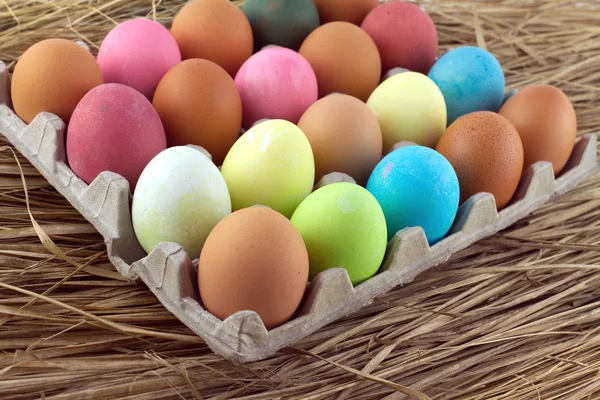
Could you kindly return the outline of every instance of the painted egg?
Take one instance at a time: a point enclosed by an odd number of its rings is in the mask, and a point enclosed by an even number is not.
[[[369,12],[379,5],[379,0],[314,0],[318,10],[321,24],[337,21],[343,21],[352,23],[359,26]]]

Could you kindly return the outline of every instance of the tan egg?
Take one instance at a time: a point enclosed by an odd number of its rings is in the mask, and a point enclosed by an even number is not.
[[[63,121],[68,122],[76,106],[86,93],[95,87],[103,84],[103,78],[100,68],[93,56],[86,50],[74,42],[62,39],[48,39],[37,43],[24,52],[17,63],[12,76],[11,93],[14,110],[20,118],[29,124],[39,112],[50,112],[59,116]]]
[[[309,107],[299,121],[298,126],[307,137],[311,145],[315,160],[315,180],[318,181],[325,175],[332,172],[342,172],[352,176],[360,185],[365,185],[371,173],[381,158],[382,154],[382,136],[380,127],[376,117],[366,104],[354,97],[342,94],[332,94],[321,99]]]
[[[301,301],[308,281],[309,263],[307,249],[299,232],[286,217],[266,207],[253,207],[237,211],[221,220],[210,233],[201,252],[198,268],[198,277],[199,291],[204,307],[210,312],[222,320],[239,311],[246,310],[255,311],[262,319],[267,329],[272,329],[288,321],[295,312]]]
[[[319,88],[319,97],[323,97],[328,94],[336,92],[351,95],[365,101],[379,84],[381,75],[381,59],[376,45],[367,33],[357,26],[347,22],[332,22],[321,26],[311,33],[305,40],[300,48],[299,53],[308,60],[316,74]]]
[[[233,78],[245,60],[252,56],[253,46],[253,37],[251,27],[247,18],[239,8],[228,0],[194,0],[182,8],[173,21],[171,32],[178,44],[183,59],[203,58],[214,62],[223,67]]]
[[[460,202],[463,202],[475,194],[481,192],[491,193],[495,197],[497,208],[501,209],[509,203],[518,186],[523,168],[523,146],[518,133],[509,121],[500,115],[492,112],[482,111],[464,115],[451,124],[438,142],[436,150],[444,156],[451,163],[457,174],[460,186]]]
[[[567,96],[558,88],[548,85],[536,85],[527,88],[513,95],[502,107],[499,113],[510,121],[518,131],[524,146],[524,170],[537,161],[548,161],[552,163],[555,174],[559,173],[565,166],[573,149],[577,132],[577,125],[576,114],[572,104]]]
[[[201,146],[210,152],[216,165],[222,163],[227,153],[240,135],[242,118],[241,99],[233,80],[224,69],[211,61],[199,59],[191,59],[182,62],[171,69],[161,80],[154,94],[153,103],[162,121],[169,146],[184,145],[192,144]]]
[[[318,10],[321,24],[336,21],[344,21],[352,23],[359,26],[368,13],[379,5],[379,0],[314,0]]]

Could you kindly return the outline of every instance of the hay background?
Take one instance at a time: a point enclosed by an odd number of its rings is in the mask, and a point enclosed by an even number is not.
[[[437,399],[600,399],[600,175],[595,177],[518,224],[457,254],[447,264],[421,275],[416,282],[386,294],[366,308],[320,330],[296,346],[314,355],[280,354],[262,361],[238,367],[222,360],[168,313],[145,287],[124,280],[108,262],[101,237],[21,156],[33,215],[53,241],[79,265],[80,269],[51,254],[40,242],[28,214],[18,168],[10,151],[0,152],[0,396],[4,399],[48,399],[125,398],[129,399],[228,398],[308,398],[400,399],[389,382],[407,385]],[[495,54],[503,65],[510,88],[541,82],[556,84],[568,93],[576,107],[581,134],[595,132],[600,125],[600,12],[597,1],[478,1],[445,0],[429,10],[439,30],[440,52],[458,44],[480,44]],[[85,1],[37,1],[1,0],[0,5],[0,59],[10,64],[30,45],[49,36],[84,40],[95,50],[113,24],[135,16],[148,16],[168,25],[184,1],[137,0]],[[386,380],[382,383],[357,377],[360,370]]]

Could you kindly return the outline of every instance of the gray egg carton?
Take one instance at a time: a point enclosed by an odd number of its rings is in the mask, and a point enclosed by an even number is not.
[[[195,264],[178,244],[162,242],[147,256],[135,237],[130,216],[131,197],[127,180],[113,172],[102,172],[89,186],[78,178],[67,165],[64,144],[65,123],[51,113],[41,113],[28,126],[16,116],[10,107],[8,70],[0,61],[0,131],[40,172],[104,237],[110,260],[121,274],[129,279],[141,279],[166,308],[198,335],[217,353],[227,359],[241,363],[265,358],[284,347],[289,346],[318,329],[372,302],[374,298],[396,286],[409,283],[420,273],[444,262],[454,253],[485,237],[505,228],[581,182],[597,169],[595,135],[585,135],[578,140],[567,166],[556,180],[551,165],[545,161],[537,163],[525,171],[513,203],[498,213],[493,196],[486,193],[478,193],[461,206],[452,230],[445,239],[430,247],[421,228],[409,228],[398,232],[388,245],[387,255],[379,274],[353,288],[345,269],[332,269],[319,274],[308,286],[303,302],[294,318],[278,328],[268,331],[257,314],[251,311],[238,312],[222,322],[203,308],[198,294]],[[325,177],[318,186],[340,181],[354,181],[346,175],[335,173]]]

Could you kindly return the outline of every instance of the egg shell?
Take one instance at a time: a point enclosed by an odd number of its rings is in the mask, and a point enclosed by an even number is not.
[[[439,142],[436,149],[451,163],[456,172],[460,183],[461,203],[477,193],[482,192],[490,193],[495,196],[496,205],[499,210],[507,205],[517,189],[523,168],[523,146],[519,135],[514,127],[507,119],[498,114],[491,112],[483,111],[465,115],[454,122],[445,132]]]
[[[426,74],[434,63],[437,52],[438,42],[437,32],[434,23],[426,12],[416,5],[405,1],[391,1],[379,5],[366,16],[361,26],[371,37],[376,44],[381,56],[383,70],[387,71],[395,67],[400,67]]]
[[[170,69],[181,61],[181,55],[177,43],[169,31],[159,23],[145,18],[136,18],[122,23],[113,28],[104,39],[99,49],[97,59],[106,83],[120,83],[131,87],[142,93],[151,101],[155,90],[160,80]]]
[[[89,92],[83,97],[75,109],[67,129],[66,144],[66,152],[69,165],[75,174],[89,185],[101,171],[111,171],[119,174],[128,180],[132,192],[141,173],[151,159],[166,148],[165,133],[159,117],[152,105],[141,93],[125,85],[112,83],[100,85]]]
[[[277,45],[296,50],[300,47],[303,41],[314,29],[318,28],[320,23],[318,12],[313,0],[247,0],[241,8],[251,24],[254,38],[255,49],[258,50],[267,45]]]
[[[291,221],[301,234],[308,250],[310,265],[310,279],[315,278],[317,274],[331,268],[345,268],[352,283],[356,285],[373,276],[379,269],[384,257],[387,244],[387,235],[385,217],[376,199],[364,188],[355,184],[344,182],[340,182],[325,186],[315,191],[303,201],[292,216]]]
[[[428,147],[434,147],[445,130],[447,121],[446,106],[442,93],[433,81],[423,74],[412,72],[403,72],[387,79],[380,84],[368,99],[367,104],[375,114],[381,127],[383,138],[383,146],[384,152],[388,151],[397,143],[403,141],[410,141]]]
[[[58,115],[63,121],[68,122],[75,108],[84,95],[96,86],[103,84],[103,78],[100,68],[92,55],[82,47],[71,41],[60,39],[47,39],[33,45],[22,54],[15,67],[11,82],[11,90],[12,102],[15,112],[27,125],[41,112],[48,112]]]
[[[376,46],[372,39],[362,29],[348,22],[332,22],[321,26],[310,34],[303,43],[299,51],[301,55],[305,57],[311,65],[317,77],[320,97],[336,92],[352,95],[366,102],[366,100],[379,83],[381,75],[381,60]]]
[[[289,218],[297,207],[311,191],[314,183],[314,158],[308,139],[296,125],[284,120],[269,120],[256,125],[242,135],[228,153],[221,170],[230,191],[233,211],[259,204],[270,207]]]
[[[223,320],[238,311],[249,310],[255,311],[261,318],[267,329],[272,329],[286,322],[291,318],[301,302],[307,284],[309,263],[306,247],[299,232],[283,215],[264,207],[253,207],[237,211],[222,220],[209,235],[201,254],[198,267],[198,280],[200,296],[206,309],[217,317]]]
[[[310,142],[315,160],[315,180],[319,181],[324,175],[334,172],[346,173],[355,179],[358,183],[365,185],[371,172],[380,159],[382,152],[382,139],[380,127],[376,117],[366,104],[354,97],[342,94],[332,94],[321,99],[309,107],[300,120],[298,126],[304,133]]]
[[[517,130],[523,143],[524,151],[524,170],[537,161],[548,161],[552,163],[555,174],[559,173],[565,166],[573,149],[577,133],[577,123],[576,114],[570,99],[559,89],[549,85],[535,85],[522,90],[510,97],[503,106],[499,113],[510,121]]]
[[[395,150],[384,157],[374,170],[368,181],[367,189],[377,200],[383,210],[387,224],[388,239],[392,238],[398,231],[410,227],[422,227],[429,243],[433,244],[445,237],[454,222],[458,209],[460,193],[458,177],[451,164],[440,154],[434,150],[421,146],[407,146]]]
[[[428,75],[439,87],[444,97],[447,106],[448,124],[452,123],[461,116],[476,111],[490,111],[497,112],[500,108],[504,99],[505,83],[504,73],[499,63],[492,54],[483,49],[469,46],[465,46],[451,50],[440,58],[431,69]]]
[[[228,0],[193,0],[182,8],[173,21],[171,32],[178,44],[183,59],[198,58],[210,60],[221,66],[233,77],[245,60],[251,56],[253,51],[253,38],[251,26],[243,12],[234,4]]]
[[[242,65],[235,78],[235,83],[242,101],[243,125],[247,129],[255,122],[262,119],[283,119],[296,123],[309,106],[317,100],[318,94],[317,79],[308,61],[295,51],[281,47],[275,47],[262,50],[252,56]]]
[[[176,146],[163,151],[150,161],[141,175],[133,197],[132,208],[132,220],[136,237],[146,252],[150,252],[161,242],[172,242],[181,245],[191,259],[198,258],[208,235],[218,222],[231,213],[231,202],[226,184],[218,169],[206,155],[199,151],[190,147]]]
[[[337,21],[343,21],[355,24],[359,26],[369,12],[379,5],[379,0],[315,0],[314,2],[318,10],[320,20],[321,24]]]
[[[202,147],[211,153],[214,162],[219,165],[240,134],[242,119],[242,105],[240,96],[233,80],[226,71],[213,62],[199,59],[189,59],[172,68],[161,80],[154,96],[153,103],[164,125],[169,146],[194,144]]]

